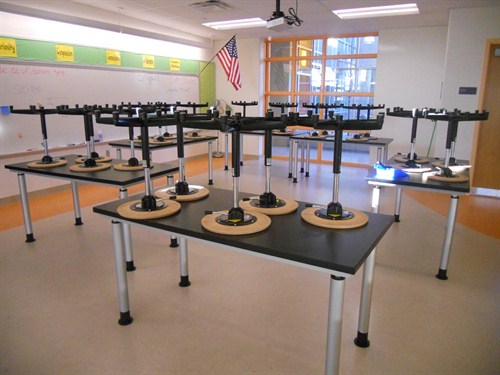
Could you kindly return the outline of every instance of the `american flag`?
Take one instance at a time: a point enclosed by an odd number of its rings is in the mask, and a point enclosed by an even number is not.
[[[217,56],[227,77],[228,81],[232,83],[235,89],[238,90],[241,86],[241,79],[240,75],[237,49],[235,36],[233,36],[228,42],[217,54]]]

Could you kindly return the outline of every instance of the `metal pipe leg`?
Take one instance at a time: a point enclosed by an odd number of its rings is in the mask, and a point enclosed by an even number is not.
[[[293,183],[297,183],[298,167],[298,142],[294,140],[292,144],[293,146],[293,164],[294,162],[293,169],[293,176],[292,181]]]
[[[83,223],[81,218],[80,201],[79,203],[78,187],[76,182],[72,180],[71,184],[72,188],[73,203],[75,216],[75,225],[82,225]]]
[[[369,322],[370,318],[372,294],[373,289],[376,247],[365,261],[363,271],[362,289],[361,293],[359,313],[357,337],[354,339],[354,343],[359,347],[365,348],[370,346],[370,342],[368,339]]]
[[[117,159],[122,160],[122,152],[121,148],[117,148],[116,151],[116,153]]]
[[[448,217],[446,229],[444,242],[441,255],[440,265],[438,273],[436,277],[441,280],[448,280],[447,271],[449,258],[453,236],[456,219],[457,210],[459,197],[456,195],[451,196],[449,209],[448,213]]]
[[[126,271],[135,271],[136,269],[134,262],[133,255],[132,246],[131,231],[129,223],[122,223],[123,231],[123,237],[126,261]],[[128,195],[127,189],[122,187],[119,191],[120,193],[120,199],[125,199]]]
[[[289,171],[288,178],[292,178],[293,176],[293,142],[290,138],[289,141]]]
[[[310,165],[310,143],[311,142],[307,141],[306,152],[306,168],[305,177],[309,177]]]
[[[302,140],[300,144],[301,154],[301,166],[300,173],[304,173],[304,162],[305,156],[304,143]],[[309,143],[308,141],[307,143]]]
[[[189,280],[188,262],[188,258],[187,239],[182,236],[179,240],[179,255],[180,275],[180,279],[179,286],[183,287],[187,287],[191,285],[191,283]]]
[[[377,147],[376,161],[380,161],[384,163],[385,163],[385,160],[381,160],[382,154],[382,149],[381,147]]]
[[[24,173],[18,173],[18,179],[19,189],[21,200],[23,213],[24,227],[25,225],[26,241],[24,242],[34,242],[35,240],[33,233],[31,217],[30,213],[28,196],[27,192],[26,181]]]
[[[119,325],[128,325],[132,323],[133,319],[130,314],[128,287],[124,252],[123,239],[122,222],[112,220],[115,262],[115,268],[117,285],[120,317],[118,321]]]
[[[208,185],[213,185],[213,168],[212,153],[212,149],[213,145],[211,141],[209,142],[208,143],[208,156],[209,154],[208,161],[209,179]]]
[[[328,316],[327,341],[326,356],[325,375],[335,375],[339,374],[340,357],[342,326],[343,307],[345,286],[345,278],[331,275],[330,284],[329,309]]]
[[[396,198],[395,207],[395,212],[394,214],[395,218],[395,222],[400,222],[400,214],[401,206],[402,194],[402,190],[401,188],[397,188]]]
[[[228,139],[228,133],[225,133],[225,156],[224,154],[225,165],[224,170],[228,170],[228,156],[229,152]]]
[[[240,142],[239,140],[240,146],[240,166],[243,166],[244,164],[244,159],[243,142],[243,134],[240,133],[239,138],[240,136]]]

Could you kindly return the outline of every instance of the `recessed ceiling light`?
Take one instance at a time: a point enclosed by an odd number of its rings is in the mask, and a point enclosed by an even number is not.
[[[349,9],[333,10],[332,12],[342,19],[346,19],[367,18],[374,17],[393,16],[404,15],[419,14],[418,6],[414,3],[410,4],[405,4],[385,6],[370,7]]]
[[[218,30],[226,30],[242,28],[261,27],[266,26],[266,21],[259,18],[251,18],[249,19],[244,19],[224,21],[214,22],[203,23],[202,25]]]

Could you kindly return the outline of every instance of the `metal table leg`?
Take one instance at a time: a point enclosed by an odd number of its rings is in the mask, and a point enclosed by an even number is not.
[[[300,173],[304,173],[304,151],[305,153],[304,146],[304,141],[301,141],[300,145],[301,151],[301,166]],[[307,143],[309,143],[308,141]]]
[[[130,311],[126,270],[124,249],[123,244],[123,228],[121,222],[112,220],[114,248],[116,277],[118,294],[120,318],[117,322],[121,325],[128,325],[132,323],[133,319],[131,316]]]
[[[179,286],[183,287],[187,287],[192,284],[189,280],[188,262],[188,258],[187,239],[183,237],[180,237],[179,242],[179,255],[180,275],[180,279]]]
[[[213,185],[213,167],[212,154],[212,150],[213,146],[212,141],[209,141],[208,144],[208,156],[209,154],[208,161],[209,176],[209,180],[208,184],[210,185]]]
[[[394,214],[395,218],[395,222],[400,222],[400,212],[401,208],[402,192],[402,188],[397,188],[395,206],[395,212]]]
[[[459,195],[452,195],[450,200],[450,204],[448,213],[448,217],[444,241],[441,256],[440,265],[438,273],[436,277],[441,280],[448,280],[447,271],[449,258],[453,236],[454,229],[455,225],[458,205]]]
[[[229,151],[228,142],[228,133],[225,133],[225,156],[224,154],[225,165],[224,170],[228,170],[228,155]]]
[[[371,305],[374,277],[374,273],[376,253],[376,247],[365,261],[363,269],[362,289],[361,293],[359,313],[357,338],[356,336],[354,342],[358,347],[367,348],[370,344],[368,338],[369,322],[371,310]],[[379,209],[380,194],[381,186],[374,186],[372,196],[372,210],[374,213],[378,213]]]
[[[123,231],[123,238],[126,260],[126,271],[132,271],[136,270],[133,257],[132,245],[131,232],[130,225],[126,223],[122,223]],[[119,191],[120,199],[125,199],[128,195],[128,190],[122,186]]]
[[[292,178],[293,176],[293,139],[292,141],[289,137],[289,158],[289,171],[288,178]]]
[[[309,177],[310,165],[310,143],[311,142],[307,141],[306,152],[306,168],[305,177]]]
[[[24,242],[34,242],[35,240],[33,233],[32,224],[30,213],[28,196],[27,192],[26,181],[24,173],[18,173],[18,179],[19,189],[21,200],[23,213],[24,227],[25,225],[26,241]]]
[[[292,181],[293,183],[297,183],[298,169],[298,141],[294,140],[292,143],[293,153],[293,173],[292,171],[293,176]]]
[[[75,181],[71,181],[72,191],[73,202],[75,217],[75,225],[82,225],[83,223],[81,217],[80,203],[79,201],[78,186],[76,182]]]
[[[328,317],[327,340],[325,375],[335,375],[339,374],[340,357],[342,326],[343,307],[345,286],[345,278],[331,275],[330,284],[329,307]]]

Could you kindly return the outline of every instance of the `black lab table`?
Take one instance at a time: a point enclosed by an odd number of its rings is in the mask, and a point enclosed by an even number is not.
[[[119,324],[124,325],[132,323],[129,302],[127,278],[123,245],[122,223],[163,231],[168,234],[174,234],[180,238],[179,254],[180,258],[181,280],[180,285],[187,286],[187,240],[192,239],[243,252],[327,273],[330,277],[330,294],[326,354],[326,374],[337,374],[339,369],[341,335],[345,279],[355,274],[364,264],[364,273],[373,273],[375,248],[393,222],[393,216],[367,212],[370,221],[364,226],[356,229],[344,230],[325,229],[308,224],[301,219],[300,211],[305,208],[305,203],[300,202],[298,211],[291,214],[273,217],[271,226],[265,231],[250,235],[232,236],[215,234],[204,230],[201,225],[201,220],[206,211],[231,206],[232,192],[219,189],[211,189],[210,195],[206,199],[184,203],[179,213],[163,219],[149,220],[135,220],[122,218],[117,212],[117,208],[124,203],[120,200],[93,207],[94,212],[109,217],[112,221],[120,316]],[[372,283],[363,278],[363,287],[360,308],[360,327],[366,327],[370,312]],[[361,341],[361,346],[368,346],[367,329],[358,330],[357,342]],[[252,194],[240,194],[242,199]]]

